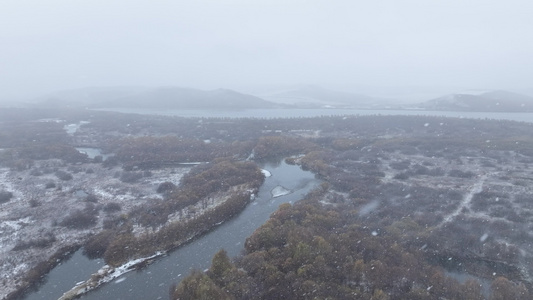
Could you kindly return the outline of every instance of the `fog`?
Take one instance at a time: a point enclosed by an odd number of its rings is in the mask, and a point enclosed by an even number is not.
[[[175,86],[211,89],[222,87],[248,91],[298,84],[316,84],[331,88],[354,92],[375,93],[409,89],[417,91],[467,89],[531,89],[533,73],[533,36],[529,32],[533,25],[533,2],[526,0],[480,0],[462,1],[458,0],[356,1],[350,0],[328,1],[313,0],[305,1],[247,1],[243,0],[189,1],[92,0],[88,1],[54,0],[4,0],[0,6],[0,99],[15,99],[39,95],[57,90],[96,86]]]

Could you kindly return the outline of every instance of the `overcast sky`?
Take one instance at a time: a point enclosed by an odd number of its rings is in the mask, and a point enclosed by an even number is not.
[[[247,85],[300,84],[319,84],[327,87],[388,86],[458,86],[470,88],[533,88],[533,0],[374,0],[370,1],[346,0],[212,0],[169,1],[111,0],[0,0],[0,97],[26,96],[57,90],[91,86],[141,85],[146,86],[170,85],[210,89],[219,87],[234,88]]]

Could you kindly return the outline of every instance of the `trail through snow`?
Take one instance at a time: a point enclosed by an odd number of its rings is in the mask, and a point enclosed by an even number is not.
[[[443,221],[435,227],[439,228],[446,224],[450,222],[461,213],[464,208],[469,208],[474,195],[481,192],[483,190],[483,186],[485,182],[489,175],[490,174],[483,174],[476,183],[475,182],[469,192],[465,195],[463,199],[455,211],[448,215],[444,217]]]

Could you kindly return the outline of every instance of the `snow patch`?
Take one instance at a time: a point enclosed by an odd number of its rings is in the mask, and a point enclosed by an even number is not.
[[[0,223],[0,228],[4,228],[6,229],[10,228],[15,231],[17,231],[22,228],[22,227],[31,223],[31,221],[30,217],[25,217],[27,218],[23,218],[16,220],[7,220]]]
[[[280,185],[277,186],[271,190],[272,197],[274,198],[290,194],[291,192],[291,191]]]
[[[81,126],[82,125],[91,123],[88,121],[81,121],[78,123],[68,124],[63,127],[64,130],[70,135],[74,135]]]
[[[267,170],[263,169],[261,169],[261,173],[267,178],[272,176],[271,172]]]

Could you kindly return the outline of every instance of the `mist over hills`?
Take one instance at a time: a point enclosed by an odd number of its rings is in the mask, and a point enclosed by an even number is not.
[[[529,95],[502,90],[468,90],[446,95],[423,102],[413,101],[408,103],[403,99],[375,97],[366,94],[346,92],[329,89],[314,85],[302,85],[275,89],[269,91],[244,93],[229,89],[204,90],[171,86],[159,87],[124,86],[120,87],[91,87],[59,91],[29,100],[18,102],[17,106],[24,106],[54,108],[84,108],[103,109],[108,108],[153,109],[237,110],[242,109],[304,108],[385,109],[416,109],[421,110],[484,112],[533,112],[533,97]]]
[[[428,110],[457,111],[482,112],[533,112],[533,97],[502,90],[498,90],[494,91],[466,91],[448,95],[427,101],[420,104],[419,107]]]
[[[141,87],[92,87],[60,91],[37,98],[26,104],[49,107],[112,108],[163,109],[254,109],[277,108],[334,108],[375,109],[386,108],[388,102],[394,101],[356,93],[343,92],[324,88],[316,85],[305,85],[253,95],[229,89],[204,90],[169,86],[153,88]]]
[[[134,86],[118,86],[116,87],[87,87],[75,89],[62,90],[54,92],[26,101],[26,105],[52,107],[50,108],[59,107],[90,107],[97,103],[103,103],[112,101],[118,98],[127,97],[148,90],[146,87]]]
[[[290,105],[295,107],[318,108],[329,108],[333,107],[338,108],[358,108],[362,109],[383,107],[386,99],[377,98],[362,94],[352,93],[339,91],[328,89],[315,85],[305,85],[269,93],[262,96],[265,99],[272,102]]]
[[[58,92],[39,98],[34,101],[36,106],[57,107],[114,108],[167,109],[243,109],[266,108],[275,108],[280,106],[257,97],[227,89],[205,90],[176,87],[160,87],[156,88],[134,87],[92,87]]]
[[[241,93],[227,89],[219,89],[207,91],[189,88],[169,87],[162,87],[149,90],[133,95],[117,98],[113,100],[94,104],[93,107],[97,108],[108,107],[139,108],[153,108],[176,109],[235,109],[272,108],[277,107],[275,104],[264,100],[258,97]]]

